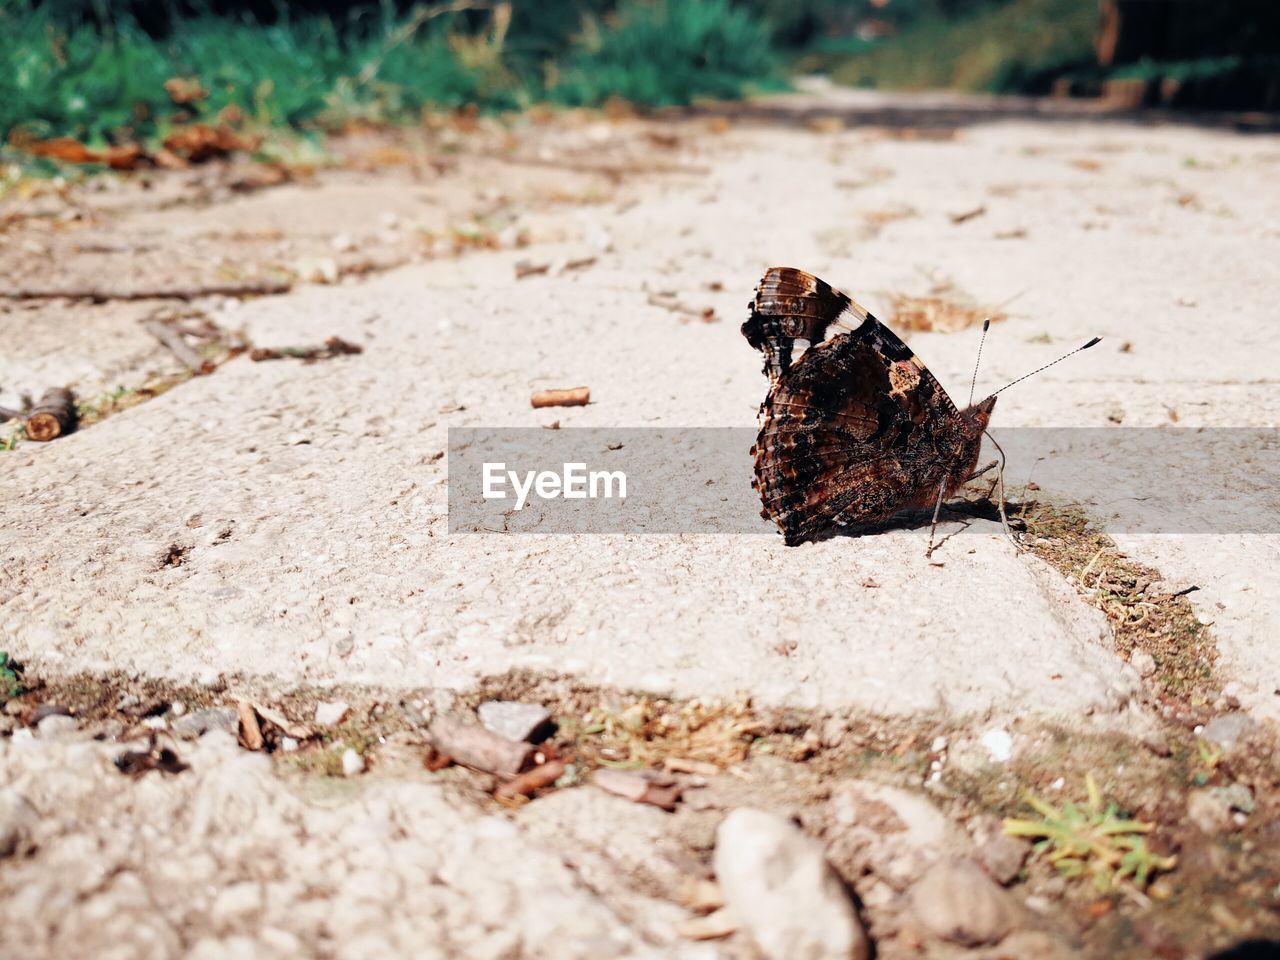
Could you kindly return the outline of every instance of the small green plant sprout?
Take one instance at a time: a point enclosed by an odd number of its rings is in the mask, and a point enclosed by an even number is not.
[[[1016,837],[1039,838],[1033,848],[1036,854],[1045,856],[1065,877],[1091,876],[1097,889],[1104,894],[1127,881],[1139,889],[1145,888],[1156,873],[1171,870],[1176,866],[1176,856],[1161,856],[1148,849],[1145,835],[1151,832],[1155,825],[1122,817],[1114,803],[1104,806],[1101,792],[1092,773],[1086,775],[1087,801],[1082,805],[1069,800],[1059,808],[1028,793],[1026,801],[1042,819],[1004,819],[1004,833]]]
[[[7,700],[22,693],[21,683],[7,652],[0,650],[0,701]]]

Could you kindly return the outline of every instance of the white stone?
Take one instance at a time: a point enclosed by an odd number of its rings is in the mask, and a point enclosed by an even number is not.
[[[1004,729],[996,728],[983,733],[980,738],[980,742],[992,760],[997,763],[1005,763],[1012,757],[1013,743],[1012,737],[1008,731]]]
[[[514,701],[486,701],[481,703],[477,709],[477,715],[482,725],[492,732],[511,740],[519,742],[527,739],[550,720],[550,712],[540,704],[525,703]]]
[[[343,701],[334,701],[318,703],[315,710],[314,719],[316,724],[323,727],[329,727],[338,725],[346,718],[350,710],[349,704]]]
[[[969,947],[998,942],[1013,930],[1020,913],[1011,897],[978,866],[970,860],[944,860],[934,865],[911,890],[911,902],[913,911],[920,922],[934,936]]]
[[[354,777],[362,773],[365,768],[365,762],[363,758],[355,749],[349,747],[344,750],[342,757],[342,768],[344,777]]]
[[[37,725],[37,731],[41,740],[54,740],[74,735],[79,729],[79,723],[75,718],[61,714],[52,714],[41,719]]]
[[[1140,650],[1134,650],[1130,657],[1130,664],[1142,678],[1149,678],[1156,672],[1157,666],[1155,659],[1150,653]]]
[[[750,934],[767,960],[865,960],[869,953],[868,941],[843,884],[825,860],[823,848],[783,817],[756,809],[740,808],[731,812],[718,828],[713,864],[727,906]]]

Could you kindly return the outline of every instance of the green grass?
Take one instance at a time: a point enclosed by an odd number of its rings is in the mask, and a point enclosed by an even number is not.
[[[1039,815],[1039,819],[1005,819],[1004,832],[1011,836],[1035,839],[1034,852],[1043,856],[1068,878],[1090,877],[1099,893],[1107,893],[1126,881],[1144,889],[1156,873],[1171,870],[1177,865],[1176,857],[1159,856],[1148,848],[1145,835],[1154,830],[1154,825],[1124,817],[1114,803],[1105,805],[1093,774],[1086,776],[1087,799],[1082,805],[1068,800],[1060,808],[1029,795],[1025,801]]]
[[[21,694],[23,689],[20,680],[6,651],[0,651],[0,701],[4,701]]]
[[[777,86],[779,75],[769,30],[746,10],[735,7],[727,0],[661,0],[655,3],[630,0],[621,4],[616,14],[604,21],[590,21],[566,64],[564,74],[550,91],[556,99],[573,104],[594,104],[614,95],[646,105],[662,106],[687,103],[698,97],[734,97],[753,87]]]
[[[500,3],[484,14],[434,16],[428,6],[397,14],[356,6],[348,19],[284,15],[270,25],[231,17],[199,16],[174,21],[163,36],[150,35],[124,12],[104,28],[90,16],[54,12],[33,0],[9,0],[0,6],[0,135],[69,136],[91,144],[158,139],[179,123],[233,118],[240,124],[307,131],[336,129],[354,120],[409,122],[425,111],[475,105],[487,110],[517,109],[542,101],[592,106],[616,95],[643,105],[682,104],[698,96],[737,97],[753,85],[777,83],[779,75],[769,30],[757,16],[728,0],[623,0],[607,15],[575,13],[576,30],[566,34],[568,17],[562,9],[555,34],[533,32],[533,21]],[[177,104],[164,85],[176,78],[204,95]],[[529,22],[530,32],[513,35],[511,23]]]
[[[1092,44],[1098,16],[1096,0],[1010,0],[1006,3],[983,5],[961,17],[924,16],[897,35],[882,42],[866,53],[823,57],[809,65],[828,67],[835,81],[851,85],[912,89],[945,88],[1001,92],[1022,91],[1043,92],[1052,78],[1065,70],[1095,61]]]

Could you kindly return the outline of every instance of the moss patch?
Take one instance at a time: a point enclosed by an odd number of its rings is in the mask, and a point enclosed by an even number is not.
[[[1093,527],[1084,512],[1075,507],[1029,502],[1016,513],[1027,526],[1023,546],[1061,572],[1085,600],[1103,612],[1113,629],[1117,650],[1127,659],[1140,649],[1154,657],[1156,672],[1150,679],[1163,697],[1202,707],[1216,686],[1214,666],[1218,654],[1210,628],[1200,622],[1185,593],[1172,593],[1162,588],[1160,572],[1126,557],[1107,535]]]

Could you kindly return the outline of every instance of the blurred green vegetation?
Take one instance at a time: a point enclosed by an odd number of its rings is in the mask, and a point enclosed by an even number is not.
[[[851,85],[914,89],[954,87],[959,89],[1001,92],[1043,92],[1060,72],[1094,64],[1093,39],[1098,22],[1098,0],[1010,0],[1006,2],[979,2],[953,6],[949,13],[935,10],[912,20],[902,31],[863,53],[850,56],[816,54],[807,65],[829,69],[835,81]]]
[[[485,110],[516,109],[541,101],[590,106],[617,95],[643,105],[683,104],[699,96],[734,97],[754,88],[781,85],[780,63],[764,20],[731,0],[623,0],[615,5],[550,3],[557,15],[530,15],[528,4],[477,4],[488,9],[432,17],[439,4],[408,9],[354,7],[342,19],[322,12],[291,16],[283,6],[267,23],[244,15],[193,14],[171,17],[160,31],[144,29],[125,4],[108,14],[92,5],[11,0],[0,7],[0,72],[0,133],[18,129],[32,137],[70,136],[93,144],[160,137],[176,122],[214,120],[231,106],[243,122],[308,130],[337,128],[354,120],[394,122],[412,119],[424,110],[446,110],[473,104]],[[177,104],[164,84],[176,78],[197,95]]]
[[[1230,0],[1201,4],[1194,18],[1180,17],[1159,57],[1099,68],[1092,45],[1099,20],[1098,0],[488,0],[340,2],[336,0],[117,0],[0,0],[0,136],[73,137],[93,145],[162,139],[177,124],[231,120],[240,125],[307,132],[339,129],[354,122],[410,122],[424,111],[475,106],[488,111],[525,108],[539,102],[592,106],[618,96],[645,107],[684,104],[700,97],[730,98],[783,85],[789,72],[825,70],[842,83],[895,88],[950,87],[975,90],[1043,93],[1063,78],[1088,93],[1109,79],[1139,78],[1162,90],[1247,104],[1259,84],[1280,92],[1280,54],[1271,25],[1280,23],[1280,0]]]
[[[564,73],[549,90],[556,99],[575,105],[593,105],[612,95],[652,107],[687,103],[699,96],[730,98],[740,95],[748,83],[761,87],[778,81],[777,60],[768,28],[747,9],[733,7],[728,0],[702,0],[692,3],[675,0],[660,4],[624,3],[612,18],[591,21],[567,61]]]

